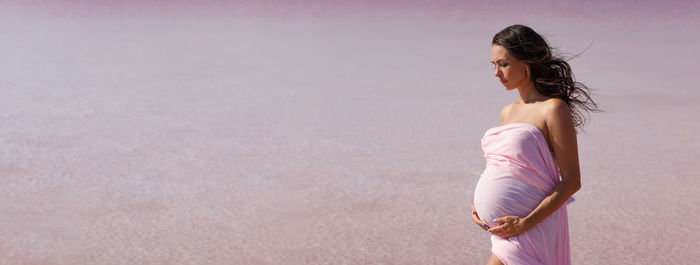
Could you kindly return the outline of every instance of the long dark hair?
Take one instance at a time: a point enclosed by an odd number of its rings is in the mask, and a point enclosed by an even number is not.
[[[583,84],[575,81],[570,65],[562,57],[558,56],[552,55],[552,49],[545,39],[529,27],[519,24],[515,24],[503,29],[494,36],[492,41],[492,45],[498,45],[503,47],[513,56],[529,66],[531,78],[537,91],[543,95],[553,97],[559,98],[566,102],[572,115],[575,127],[582,127],[585,122],[584,112],[582,110],[590,111],[599,112],[603,110],[597,109],[597,105],[590,96],[590,88]]]

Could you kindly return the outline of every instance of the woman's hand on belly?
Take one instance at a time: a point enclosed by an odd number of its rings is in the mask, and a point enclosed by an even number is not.
[[[475,209],[475,207],[473,204],[471,207],[471,214],[473,221],[483,229],[483,230],[488,231],[489,227],[480,220],[478,214]]]
[[[512,237],[523,233],[531,228],[531,225],[523,218],[516,216],[507,216],[503,217],[494,219],[495,224],[496,223],[500,225],[493,227],[489,229],[489,232],[497,236],[504,238]]]

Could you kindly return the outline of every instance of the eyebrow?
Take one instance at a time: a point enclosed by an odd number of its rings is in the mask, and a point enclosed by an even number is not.
[[[495,61],[496,62],[491,61],[492,64],[497,63],[502,60],[506,60],[506,58],[502,58]]]

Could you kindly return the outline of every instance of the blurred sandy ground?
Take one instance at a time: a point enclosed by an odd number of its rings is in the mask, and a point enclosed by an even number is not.
[[[472,223],[468,215],[473,189],[484,164],[479,140],[486,129],[497,126],[500,107],[517,99],[516,91],[506,92],[494,78],[490,62],[490,41],[493,34],[512,23],[528,24],[570,55],[589,49],[571,62],[577,80],[588,85],[605,113],[593,114],[583,134],[578,135],[583,186],[569,210],[573,264],[690,264],[700,259],[695,243],[699,241],[700,196],[697,192],[700,155],[698,89],[698,2],[591,2],[584,4],[557,2],[536,5],[499,1],[499,5],[462,2],[394,2],[344,1],[328,2],[50,1],[4,2],[0,6],[0,122],[0,264],[484,264],[490,254],[489,236]]]

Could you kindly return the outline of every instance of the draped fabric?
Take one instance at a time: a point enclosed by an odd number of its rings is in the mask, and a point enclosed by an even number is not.
[[[549,195],[560,181],[559,170],[554,153],[550,151],[542,133],[536,126],[528,123],[512,123],[488,129],[481,140],[486,166],[479,179],[474,194],[475,209],[482,221],[490,227],[498,226],[492,219],[512,215],[524,217],[537,207],[544,198]],[[570,264],[570,253],[567,206],[576,199],[572,197],[551,215],[531,229],[519,235],[505,239],[491,234],[492,252],[507,265],[523,264],[536,265]]]

